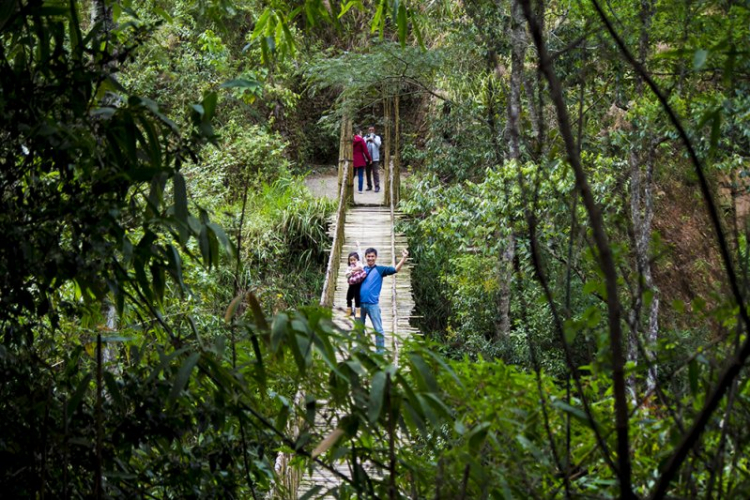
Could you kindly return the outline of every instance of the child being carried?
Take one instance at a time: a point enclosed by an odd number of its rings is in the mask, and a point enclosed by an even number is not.
[[[361,248],[359,242],[357,242],[357,251],[348,253],[348,267],[346,273],[347,281],[349,285],[346,296],[347,304],[347,308],[346,315],[357,317],[359,313],[358,309],[361,307],[360,300],[360,291],[361,285],[367,275],[363,267],[361,260]],[[353,300],[356,310],[352,308],[352,302]]]

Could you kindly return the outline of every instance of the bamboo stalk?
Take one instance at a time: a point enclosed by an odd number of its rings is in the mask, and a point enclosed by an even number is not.
[[[394,98],[394,162],[392,167],[394,175],[394,180],[393,189],[395,190],[392,204],[394,208],[397,206],[400,200],[400,126],[399,103],[398,93]]]
[[[390,194],[391,188],[389,180],[390,176],[391,144],[392,140],[391,133],[391,119],[392,101],[391,97],[386,97],[384,103],[384,135],[385,147],[382,162],[384,169],[384,177],[385,183],[384,200],[390,200]]]

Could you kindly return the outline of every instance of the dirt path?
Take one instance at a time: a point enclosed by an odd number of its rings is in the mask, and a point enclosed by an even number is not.
[[[336,200],[339,194],[337,173],[335,168],[312,175],[305,179],[305,183],[315,197],[324,197]],[[374,189],[371,191],[364,191],[361,194],[357,192],[357,180],[355,177],[355,182],[354,201],[355,205],[381,205],[384,203],[383,168],[380,169],[381,183],[381,189],[379,193],[375,193]],[[362,186],[366,189],[366,179]]]

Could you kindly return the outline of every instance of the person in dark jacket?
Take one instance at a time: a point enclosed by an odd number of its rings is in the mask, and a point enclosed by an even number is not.
[[[372,161],[372,159],[368,151],[367,145],[362,136],[362,131],[359,129],[353,138],[353,166],[358,178],[358,191],[361,195],[363,191],[364,171],[367,164]]]

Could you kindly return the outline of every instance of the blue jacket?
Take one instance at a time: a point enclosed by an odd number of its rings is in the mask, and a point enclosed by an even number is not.
[[[389,266],[376,266],[372,267],[366,266],[364,268],[368,275],[362,283],[360,291],[360,299],[362,303],[369,304],[378,304],[383,281],[383,277],[395,274],[397,273],[396,268]]]

